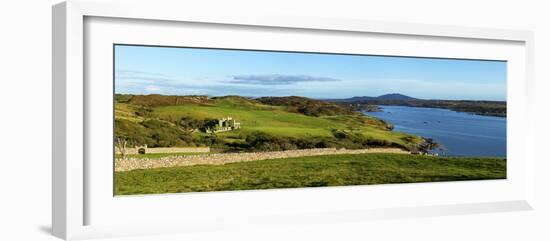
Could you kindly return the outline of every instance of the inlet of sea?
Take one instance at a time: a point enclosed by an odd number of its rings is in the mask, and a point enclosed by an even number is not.
[[[430,138],[443,145],[446,150],[442,150],[434,151],[441,155],[454,156],[487,156],[506,157],[506,117],[484,116],[438,108],[411,107],[401,106],[380,106],[382,111],[378,112],[364,112],[364,114],[381,119],[394,125],[394,131],[403,132]]]

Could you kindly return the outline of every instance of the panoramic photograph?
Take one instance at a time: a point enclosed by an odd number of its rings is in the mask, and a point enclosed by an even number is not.
[[[124,195],[325,187],[359,185],[506,179],[506,90],[507,61],[322,53],[127,45],[118,45],[114,46],[114,195]]]

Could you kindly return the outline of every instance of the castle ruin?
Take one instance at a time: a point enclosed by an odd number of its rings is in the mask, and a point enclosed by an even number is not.
[[[218,122],[214,127],[210,128],[206,128],[206,133],[215,133],[229,131],[233,130],[240,129],[240,123],[235,121],[232,117],[228,117],[224,118],[218,119]]]

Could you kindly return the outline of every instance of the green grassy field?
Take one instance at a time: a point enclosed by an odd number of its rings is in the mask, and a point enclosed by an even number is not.
[[[361,134],[368,138],[385,141],[389,143],[394,143],[400,146],[409,147],[422,140],[414,135],[387,130],[385,123],[377,119],[359,114],[355,115],[346,115],[315,117],[286,111],[282,107],[265,105],[254,103],[242,103],[236,104],[234,99],[216,99],[207,104],[192,104],[155,107],[153,114],[161,119],[168,120],[179,119],[186,116],[191,116],[198,119],[215,118],[219,118],[228,116],[232,117],[241,123],[242,128],[234,131],[219,133],[218,136],[225,138],[229,142],[240,139],[241,134],[247,135],[259,131],[274,136],[311,138],[320,137],[333,137],[332,130],[336,129],[353,131]]]
[[[216,138],[220,138],[222,144],[217,143],[216,148],[228,148],[222,143],[245,143],[246,136],[254,136],[261,133],[275,137],[290,138],[300,138],[308,140],[320,140],[320,138],[331,140],[336,144],[341,141],[334,139],[334,130],[345,131],[363,140],[368,139],[375,143],[384,143],[381,145],[411,149],[424,140],[419,137],[389,130],[387,123],[375,118],[352,112],[329,116],[312,116],[290,111],[287,106],[276,106],[264,104],[254,100],[233,96],[205,99],[183,96],[188,102],[172,105],[167,104],[177,97],[155,96],[138,96],[139,101],[115,102],[115,132],[117,136],[124,136],[130,139],[133,143],[146,144],[152,147],[181,146],[207,146],[211,145],[198,140],[209,138],[210,134],[199,132],[186,134],[175,124],[182,118],[190,117],[197,120],[216,119],[227,117],[232,117],[241,123],[241,129],[216,134]],[[148,103],[153,105],[142,105],[142,102]],[[342,147],[350,148],[349,143]],[[163,104],[153,104],[158,102]]]
[[[164,168],[119,172],[115,172],[115,195],[221,191],[260,189],[355,185],[401,183],[496,179],[506,179],[506,158],[444,157],[397,154],[356,154],[354,155],[337,155],[293,158],[235,163],[216,166],[210,165]]]

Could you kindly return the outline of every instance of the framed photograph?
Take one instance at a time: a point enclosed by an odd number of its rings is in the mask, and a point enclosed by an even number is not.
[[[344,19],[320,19],[262,14],[246,16],[224,15],[210,16],[205,10],[189,9],[182,3],[172,2],[165,4],[80,1],[74,0],[53,6],[53,130],[53,228],[55,236],[71,239],[211,230],[233,228],[367,220],[505,211],[530,210],[533,196],[534,143],[530,105],[533,41],[531,32],[522,31],[363,21]]]

